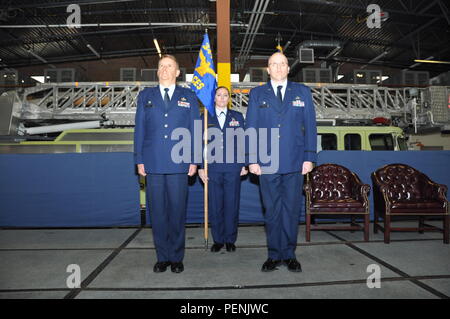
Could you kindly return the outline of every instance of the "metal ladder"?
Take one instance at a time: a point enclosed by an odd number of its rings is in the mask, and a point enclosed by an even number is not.
[[[438,96],[443,100],[448,96],[449,87],[409,88],[395,88],[372,85],[324,83],[306,83],[311,89],[318,119],[361,120],[368,120],[378,117],[392,118],[394,125],[403,126],[410,124],[423,125],[438,125],[449,124],[450,116],[444,117],[443,114],[448,111],[445,101],[435,101],[431,98]],[[138,94],[143,88],[157,85],[157,82],[76,82],[72,83],[47,83],[24,89],[18,98],[21,100],[20,117],[21,122],[35,121],[68,120],[72,121],[95,120],[109,120],[118,126],[133,126]],[[232,84],[232,108],[241,112],[245,115],[248,104],[250,89],[264,83],[242,82]],[[433,116],[433,112],[439,115],[439,124]],[[180,83],[181,86],[188,87],[189,83]]]

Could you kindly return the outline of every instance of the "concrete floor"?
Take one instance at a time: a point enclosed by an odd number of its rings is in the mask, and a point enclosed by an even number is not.
[[[79,298],[83,299],[104,298],[195,298],[276,299],[338,298],[359,299],[363,298],[378,299],[415,298],[428,299],[450,298],[450,245],[443,245],[442,233],[432,232],[421,234],[413,232],[392,233],[390,245],[384,244],[382,232],[375,235],[371,233],[370,242],[364,242],[362,232],[336,231],[313,231],[310,243],[305,242],[305,226],[300,224],[297,252],[298,260],[302,263],[303,273],[290,273],[284,265],[274,272],[264,273],[259,270],[267,256],[264,227],[260,225],[240,225],[236,252],[211,253],[204,248],[203,230],[201,226],[188,226],[186,233],[185,272],[176,275],[169,270],[159,274],[153,273],[152,268],[156,260],[151,228],[82,229],[0,229],[0,299],[11,298]],[[81,271],[81,289],[68,289],[66,282],[71,273],[66,271],[69,264],[78,264]],[[372,273],[367,271],[367,267],[372,264],[379,265],[381,272],[381,288],[368,288],[367,279]],[[416,226],[416,222],[402,221],[395,225]],[[427,224],[442,227],[442,222],[428,220]]]

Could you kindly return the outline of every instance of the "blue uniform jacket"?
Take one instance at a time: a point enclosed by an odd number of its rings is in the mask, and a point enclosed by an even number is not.
[[[191,90],[177,86],[174,91],[167,112],[158,86],[150,88],[146,88],[139,93],[135,120],[134,143],[134,156],[135,164],[144,164],[147,173],[158,174],[164,174],[187,173],[190,163],[194,163],[194,145],[193,140],[194,134],[194,120],[200,120],[200,114],[197,99],[195,95]],[[171,155],[173,146],[181,141],[171,139],[172,131],[177,128],[185,128],[191,132],[191,146],[187,151],[191,153],[188,162],[176,163],[173,160]]]
[[[273,155],[270,145],[271,133],[271,128],[279,128],[279,134],[273,137],[279,139],[279,157],[278,174],[283,174],[301,171],[302,167],[304,161],[316,162],[317,156],[316,152],[317,148],[317,132],[315,115],[315,111],[310,88],[302,84],[288,81],[283,102],[281,103],[275,94],[270,83],[257,87],[253,88],[250,93],[250,97],[246,117],[246,128],[253,128],[258,129],[263,128],[267,128],[267,153]],[[250,164],[257,163],[262,167],[270,165],[261,161],[260,155],[257,156],[257,161],[253,161],[251,156],[256,154],[250,152],[248,160]],[[262,147],[258,141],[258,150]]]
[[[212,116],[208,111],[208,129],[214,128],[220,130],[220,136],[211,136],[209,143],[209,147],[220,144],[220,146],[214,148],[215,152],[211,152],[213,149],[209,149],[209,153],[217,157],[221,150],[223,154],[221,157],[221,163],[217,162],[208,161],[208,170],[214,172],[226,172],[239,171],[246,165],[245,150],[245,142],[244,138],[240,138],[242,143],[237,142],[239,138],[234,135],[236,135],[244,132],[245,126],[244,118],[241,112],[228,109],[223,128],[222,130],[220,127],[219,121],[215,113]],[[230,146],[231,140],[233,140],[232,161],[227,163],[227,153],[231,154],[229,149],[227,147],[227,139]],[[216,138],[220,139],[214,143]],[[212,134],[210,130],[208,134]],[[231,130],[235,133],[229,131]]]

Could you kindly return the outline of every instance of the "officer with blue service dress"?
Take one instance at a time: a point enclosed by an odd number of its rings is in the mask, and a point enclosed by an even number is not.
[[[302,272],[301,264],[297,259],[295,253],[297,243],[298,225],[301,207],[303,176],[312,170],[313,164],[316,160],[317,135],[315,111],[310,88],[302,84],[292,82],[287,80],[289,71],[288,60],[284,54],[278,52],[269,57],[267,70],[270,76],[270,83],[251,89],[246,119],[246,127],[258,130],[265,129],[269,130],[278,129],[277,136],[271,136],[270,131],[265,141],[259,140],[259,149],[262,143],[267,143],[268,148],[271,152],[271,158],[278,154],[278,169],[267,173],[267,163],[262,162],[260,157],[252,161],[251,154],[249,160],[249,169],[251,173],[259,175],[260,187],[263,204],[265,208],[265,221],[268,251],[268,257],[261,268],[263,272],[273,271],[280,265],[286,265],[289,271],[296,272]],[[271,137],[278,139],[278,150],[271,149]]]
[[[214,161],[208,161],[208,178],[204,169],[199,169],[199,175],[205,184],[208,179],[208,200],[209,212],[211,219],[211,230],[214,243],[211,248],[211,252],[219,252],[225,245],[227,252],[234,252],[236,249],[235,243],[237,238],[238,230],[240,196],[241,182],[241,176],[246,175],[248,172],[245,167],[245,157],[243,145],[240,148],[236,137],[240,133],[235,129],[240,129],[244,130],[244,119],[241,113],[228,108],[230,101],[230,93],[227,87],[221,86],[215,90],[215,114],[211,115],[208,111],[208,130],[210,134],[215,129],[219,136],[213,136],[217,139],[221,139],[215,145],[217,149],[215,151],[210,150],[215,156]],[[211,143],[208,147],[212,147]]]
[[[146,176],[147,182],[146,196],[147,200],[147,210],[149,210],[157,257],[157,261],[153,268],[156,273],[164,272],[170,266],[173,273],[181,273],[184,269],[183,263],[185,244],[185,227],[188,186],[188,176],[193,176],[196,172],[197,166],[194,162],[193,153],[190,149],[191,157],[189,162],[180,162],[172,157],[172,149],[179,141],[171,139],[172,131],[176,129],[187,129],[193,137],[194,120],[200,120],[200,114],[196,96],[192,91],[176,85],[176,79],[180,73],[178,62],[174,56],[164,54],[159,61],[157,75],[160,83],[157,87],[146,88],[139,93],[135,120],[134,143],[134,157],[138,170],[139,175]]]

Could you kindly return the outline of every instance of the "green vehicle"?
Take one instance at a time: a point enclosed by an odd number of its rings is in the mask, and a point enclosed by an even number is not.
[[[86,129],[68,130],[61,133],[53,140],[49,141],[25,141],[0,143],[0,153],[64,153],[75,152],[79,153],[94,152],[133,152],[133,128],[101,128],[99,129]],[[318,133],[318,151],[325,150],[364,150],[368,151],[387,150],[399,151],[407,150],[406,138],[401,128],[390,126],[319,126],[317,127]]]
[[[390,126],[318,126],[318,139],[317,143],[318,151],[325,150],[349,150],[347,151],[356,150],[375,151],[384,150],[399,151],[408,150],[405,136],[401,128]]]

